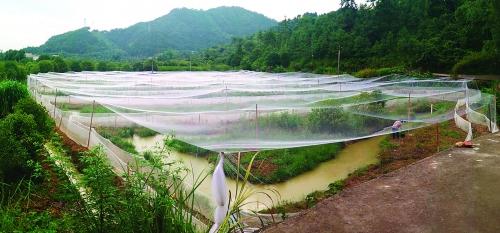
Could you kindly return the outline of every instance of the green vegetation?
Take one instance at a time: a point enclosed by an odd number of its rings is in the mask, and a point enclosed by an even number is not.
[[[142,137],[149,137],[154,136],[158,134],[157,132],[147,128],[143,127],[137,127],[117,128],[119,129],[111,128],[101,127],[96,129],[101,136],[105,137],[109,140],[114,144],[125,151],[134,154],[138,154],[138,153],[134,145],[129,140],[135,135]]]
[[[230,45],[213,48],[206,50],[206,57],[217,63],[224,63],[236,68],[263,71],[302,71],[322,73],[352,72],[366,68],[373,68],[357,73],[363,77],[385,74],[390,72],[399,73],[401,68],[391,70],[375,69],[379,67],[402,67],[426,71],[441,72],[451,72],[453,67],[455,72],[478,73],[498,73],[497,65],[500,52],[500,4],[498,0],[429,1],[395,0],[374,0],[358,6],[353,0],[343,0],[339,10],[322,15],[308,13],[280,22],[278,26],[245,38],[234,39]],[[337,71],[337,57],[339,48],[341,48],[341,56],[340,71]]]
[[[229,42],[233,36],[246,36],[275,25],[276,22],[260,14],[237,7],[219,7],[205,11],[184,8],[173,10],[168,14],[149,22],[138,23],[127,28],[108,31],[90,31],[90,28],[83,28],[52,37],[43,45],[37,48],[28,48],[27,51],[42,54],[60,54],[62,51],[63,55],[112,60],[136,57],[146,58],[157,55],[169,49],[188,52],[206,48],[220,44]],[[107,70],[105,63],[98,63],[97,70]]]
[[[282,149],[263,151],[259,152],[255,158],[251,172],[252,174],[247,180],[252,183],[266,183],[266,184],[282,182],[305,172],[311,170],[323,162],[335,158],[337,154],[343,149],[343,143],[336,143],[334,144],[330,144],[286,149]],[[233,164],[225,164],[224,170],[227,175],[234,178],[237,176],[236,169],[237,165]],[[252,159],[252,152],[242,154],[240,169],[246,168]],[[214,155],[208,159],[213,162],[217,159]],[[241,169],[240,174],[245,173]]]
[[[165,145],[172,149],[182,153],[185,153],[199,156],[216,155],[216,153],[196,146],[177,139],[173,136],[168,136],[165,141]]]
[[[49,138],[53,123],[46,115],[46,111],[31,100],[27,99],[28,93],[24,85],[13,81],[4,81],[0,83],[0,94],[2,111],[0,115],[0,182],[15,182],[27,176],[28,177],[33,172],[38,160],[37,153],[41,148],[45,140]]]
[[[77,111],[81,113],[92,113],[94,110],[94,113],[113,113],[113,111],[106,107],[98,104],[92,106],[92,104],[81,105],[81,104],[58,103],[57,103],[58,108],[59,108],[64,111]]]
[[[2,118],[13,112],[15,106],[19,100],[28,97],[29,95],[25,85],[15,81],[4,81],[0,83],[0,118]]]

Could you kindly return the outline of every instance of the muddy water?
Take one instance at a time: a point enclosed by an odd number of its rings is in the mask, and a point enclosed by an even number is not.
[[[336,158],[323,163],[314,169],[281,183],[272,185],[252,185],[251,187],[255,192],[263,191],[271,195],[273,199],[273,202],[265,194],[256,194],[250,197],[246,209],[256,210],[263,209],[267,206],[278,200],[285,201],[298,201],[304,199],[306,195],[314,191],[327,189],[328,184],[345,177],[356,169],[367,165],[376,163],[378,160],[377,155],[379,151],[379,143],[383,137],[377,137],[350,144],[344,148]],[[176,152],[171,152],[171,159],[182,161],[187,168],[191,168],[194,173],[195,177],[202,173],[211,172],[211,166],[205,158],[195,156]],[[148,138],[133,137],[133,142],[139,152],[146,150],[162,142],[163,137],[160,135]],[[202,183],[198,190],[199,195],[206,197],[208,201],[211,197],[211,175],[209,175],[206,180]],[[235,180],[227,178],[226,181],[234,196],[236,184]],[[276,190],[279,194],[278,196],[268,191],[270,189]]]

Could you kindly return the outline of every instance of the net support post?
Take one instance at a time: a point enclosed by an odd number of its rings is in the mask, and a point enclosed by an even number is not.
[[[93,100],[92,107],[91,120],[90,118],[89,130],[88,137],[87,148],[91,147],[90,146],[91,131],[92,129],[93,119],[95,107],[95,100]]]
[[[53,118],[56,119],[56,115],[57,101],[57,95],[58,91],[56,88],[55,90],[54,105]]]

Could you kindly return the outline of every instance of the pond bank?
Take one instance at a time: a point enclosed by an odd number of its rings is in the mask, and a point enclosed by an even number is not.
[[[252,203],[245,207],[251,210],[259,210],[264,209],[279,201],[296,202],[304,199],[310,193],[319,190],[326,190],[329,184],[341,179],[346,178],[348,174],[361,167],[378,163],[378,146],[383,137],[377,137],[349,144],[338,154],[336,158],[325,162],[312,170],[301,174],[286,181],[277,184],[271,185],[256,184],[251,186],[254,191],[263,191],[269,193],[269,189],[277,191],[280,196],[272,195],[273,200],[269,200],[267,196],[263,194],[257,194],[250,197],[248,201]],[[205,172],[210,172],[212,166],[206,158],[176,152],[172,150],[170,159],[182,161],[186,166],[194,171],[195,177]],[[159,135],[151,138],[147,138],[133,137],[132,141],[139,152],[143,151],[157,144],[162,142],[163,137]],[[200,194],[211,199],[211,193],[210,183],[212,178],[210,173],[198,190]],[[228,177],[226,181],[232,193],[235,193],[236,182]]]

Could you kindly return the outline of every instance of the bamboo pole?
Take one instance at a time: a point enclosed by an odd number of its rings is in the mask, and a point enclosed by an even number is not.
[[[95,107],[95,101],[94,99],[92,106],[92,110],[90,122],[89,128],[88,139],[87,148],[89,148],[90,144],[91,131],[92,129],[93,118]]]

